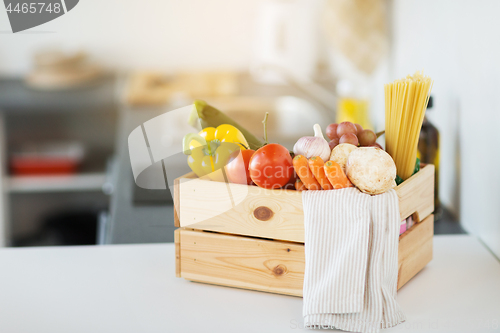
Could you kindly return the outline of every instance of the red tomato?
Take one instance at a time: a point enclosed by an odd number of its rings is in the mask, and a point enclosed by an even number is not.
[[[295,183],[297,179],[298,178],[296,173],[294,169],[292,172],[292,174],[288,182],[282,188],[284,189],[295,190]]]
[[[250,176],[255,184],[263,188],[272,189],[280,188],[288,182],[293,173],[293,162],[288,149],[278,144],[268,144],[256,151],[250,160],[249,166]]]
[[[233,183],[251,185],[252,181],[249,175],[249,162],[251,158],[255,151],[250,149],[239,151],[233,152],[229,157],[229,159],[225,169],[229,179]]]

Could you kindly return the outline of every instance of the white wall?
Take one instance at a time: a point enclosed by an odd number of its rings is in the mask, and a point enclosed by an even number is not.
[[[429,117],[441,131],[441,197],[444,204],[459,214],[465,228],[481,237],[500,256],[500,197],[497,190],[500,184],[500,174],[497,169],[500,164],[500,120],[498,79],[500,72],[500,22],[497,17],[500,7],[500,2],[493,0],[393,0],[393,50],[391,59],[389,80],[401,77],[422,68],[435,79],[434,89],[435,107]],[[30,54],[38,48],[49,44],[85,48],[106,66],[119,70],[140,69],[225,68],[246,69],[251,62],[255,20],[261,0],[151,0],[147,1],[117,0],[81,0],[77,7],[62,17],[23,33],[9,34],[10,28],[5,11],[0,9],[0,74],[18,75],[27,72],[30,66]],[[383,99],[379,99],[374,107],[377,115]],[[380,84],[380,92],[383,97],[383,89]]]
[[[246,68],[250,60],[255,19],[259,4],[263,1],[229,0],[151,0],[147,1],[127,0],[81,0],[77,6],[65,15],[41,26],[17,34],[5,33],[11,30],[5,10],[0,8],[0,74],[15,75],[25,73],[30,67],[30,54],[38,48],[49,44],[75,48],[82,47],[90,51],[99,60],[110,68],[119,69],[142,68],[158,69],[207,68]]]
[[[459,214],[461,222],[465,229],[481,238],[496,254],[500,257],[500,195],[498,189],[500,185],[500,86],[497,81],[500,76],[500,24],[498,17],[500,2],[493,0],[470,1],[464,0],[393,0],[393,41],[392,78],[399,78],[418,69],[424,69],[435,81],[433,91],[435,107],[428,117],[441,131],[441,196],[443,203]]]

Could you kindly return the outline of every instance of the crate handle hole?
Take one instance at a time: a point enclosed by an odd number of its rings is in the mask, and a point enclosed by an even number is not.
[[[420,223],[421,221],[419,217],[419,216],[418,212],[414,212],[414,213],[410,215],[412,217],[414,225],[415,224]]]

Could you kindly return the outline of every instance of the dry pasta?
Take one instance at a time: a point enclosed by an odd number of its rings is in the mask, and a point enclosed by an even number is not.
[[[385,97],[385,125],[386,151],[391,155],[395,162],[397,170],[397,174],[404,180],[410,177],[413,173],[416,160],[419,135],[424,117],[425,112],[432,87],[434,81],[429,77],[423,75],[423,72],[416,72],[413,76],[409,75],[405,78],[384,85]]]

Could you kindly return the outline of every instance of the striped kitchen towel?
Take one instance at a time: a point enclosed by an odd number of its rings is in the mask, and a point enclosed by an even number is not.
[[[305,256],[306,262],[303,292],[303,311],[305,326],[309,328],[335,328],[348,331],[365,332],[377,332],[382,328],[392,327],[404,321],[405,317],[396,301],[398,266],[398,241],[400,222],[398,198],[394,189],[383,194],[373,196],[359,192],[355,187],[337,190],[325,191],[304,191],[302,195],[305,219]]]

